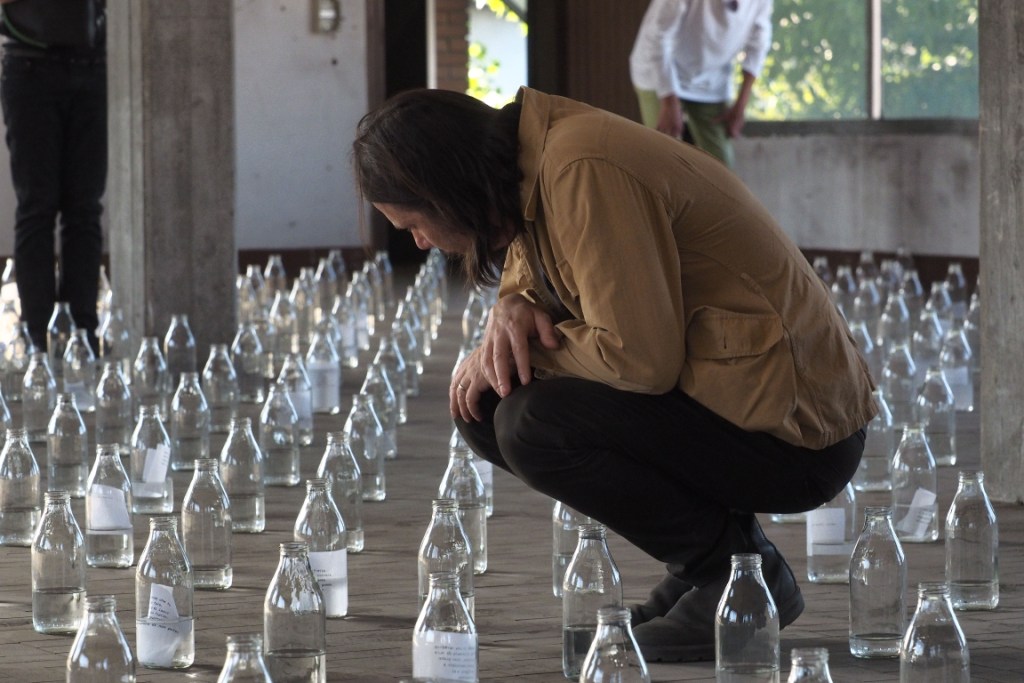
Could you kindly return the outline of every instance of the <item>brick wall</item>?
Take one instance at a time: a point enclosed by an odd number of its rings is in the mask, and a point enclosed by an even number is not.
[[[466,90],[468,86],[468,0],[436,0],[437,74],[437,87],[462,92]]]

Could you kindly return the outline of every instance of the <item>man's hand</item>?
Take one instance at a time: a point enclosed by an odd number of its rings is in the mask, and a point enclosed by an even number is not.
[[[717,123],[722,123],[728,138],[739,138],[745,121],[744,107],[739,106],[739,103],[734,103],[731,107],[727,108],[722,114],[713,120]]]
[[[661,104],[657,126],[657,130],[676,138],[681,138],[683,131],[683,117],[682,106],[679,99],[675,95],[670,95],[660,99]]]

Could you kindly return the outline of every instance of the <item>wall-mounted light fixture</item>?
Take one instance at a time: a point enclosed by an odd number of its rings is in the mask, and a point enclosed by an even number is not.
[[[311,0],[312,31],[315,33],[333,33],[338,31],[342,20],[340,0]]]

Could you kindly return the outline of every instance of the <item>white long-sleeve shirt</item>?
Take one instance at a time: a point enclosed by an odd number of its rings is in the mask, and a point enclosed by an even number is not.
[[[731,100],[733,89],[733,61],[743,51],[742,69],[756,77],[760,74],[771,43],[773,0],[651,0],[640,27],[630,57],[631,80],[636,88],[655,91],[660,98],[673,94],[684,99],[701,102],[723,102]]]

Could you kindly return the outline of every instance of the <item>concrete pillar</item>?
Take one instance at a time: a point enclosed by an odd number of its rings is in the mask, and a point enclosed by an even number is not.
[[[1024,334],[1024,147],[1024,17],[1024,4],[1016,0],[985,0],[979,3],[981,224],[980,263],[983,315],[982,326],[981,453],[987,488],[994,499],[1007,502],[1024,501],[1024,368],[1021,339]]]
[[[136,0],[108,3],[108,59],[110,102],[110,170],[107,199],[112,287],[135,334],[163,337],[173,313],[187,313],[197,342],[197,357],[201,367],[212,343],[231,341],[234,331],[234,277],[237,267],[234,233],[234,182],[233,3],[216,0]]]

